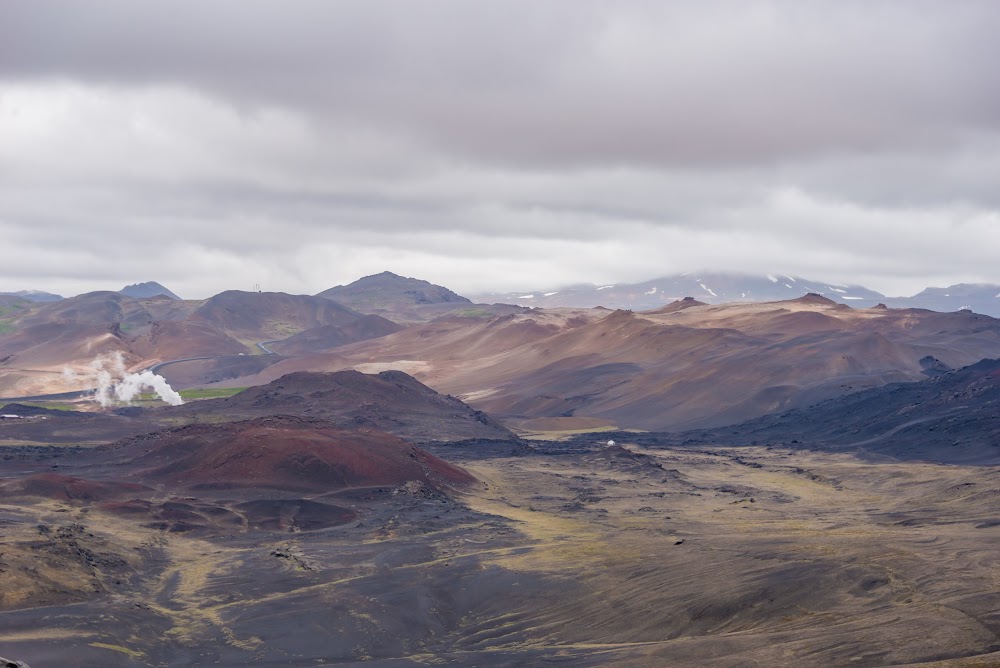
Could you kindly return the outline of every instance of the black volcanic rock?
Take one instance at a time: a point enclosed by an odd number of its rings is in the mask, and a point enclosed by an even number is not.
[[[805,303],[829,305],[834,305],[838,303],[822,294],[811,292],[793,301],[801,303]]]
[[[929,355],[919,360],[921,366],[924,374],[931,377],[941,375],[953,370],[950,366],[932,356]]]

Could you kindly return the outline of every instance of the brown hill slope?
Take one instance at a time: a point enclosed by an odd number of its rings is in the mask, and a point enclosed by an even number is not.
[[[246,343],[284,339],[309,329],[326,325],[346,326],[364,317],[359,313],[328,299],[303,295],[290,295],[283,293],[261,293],[230,290],[211,297],[190,316],[191,321],[207,323],[231,337]],[[393,323],[386,323],[385,328],[391,328]],[[369,324],[367,331],[375,328]]]
[[[544,310],[475,323],[434,322],[370,342],[338,348],[336,356],[305,358],[277,364],[266,373],[281,373],[297,364],[317,368],[406,368],[432,387],[458,396],[491,414],[513,420],[563,416],[601,418],[621,426],[655,429],[693,428],[728,424],[895,381],[915,380],[924,377],[920,360],[930,355],[946,366],[960,367],[1000,353],[1000,320],[967,312],[945,313],[908,309],[853,309],[816,295],[783,302],[716,305],[684,303],[644,313],[585,311],[580,319]]]
[[[131,348],[133,352],[148,362],[169,360],[206,355],[232,355],[253,352],[251,348],[214,327],[210,323],[188,320],[169,321],[156,321],[145,336],[132,342]]]
[[[543,341],[555,335],[603,318],[610,312],[604,309],[553,309],[549,310],[526,310],[487,318],[450,315],[425,323],[413,325],[395,334],[365,342],[350,344],[328,354],[313,355],[281,361],[258,375],[230,382],[230,386],[250,385],[267,383],[289,373],[306,370],[335,371],[354,367],[366,373],[390,369],[403,370],[416,375],[424,382],[438,388],[460,369],[472,373],[482,365],[489,365],[497,355],[509,357],[512,373],[516,375],[515,365],[523,370],[530,369],[533,362],[527,359],[519,366],[514,362],[521,362],[512,351],[526,345]]]
[[[121,353],[130,369],[144,368],[163,361],[197,357],[247,354],[260,352],[255,344],[302,334],[285,345],[292,354],[303,354],[398,331],[402,327],[379,316],[364,315],[323,298],[298,295],[228,291],[202,302],[174,300],[163,296],[139,299],[112,292],[95,292],[52,303],[33,305],[12,296],[0,303],[0,396],[16,397],[79,390],[93,386],[89,364],[104,353]],[[67,365],[79,375],[74,381],[65,379],[62,372]],[[209,363],[203,377],[217,380],[220,375]],[[205,382],[195,373],[194,383]]]
[[[15,361],[25,365],[47,364],[56,361],[71,361],[100,345],[97,339],[106,339],[112,335],[121,339],[129,332],[146,332],[154,319],[138,300],[113,292],[93,292],[57,302],[50,302],[19,311],[16,318],[9,321],[0,333],[0,358],[21,357]],[[124,349],[124,344],[113,344],[114,349]]]
[[[339,347],[351,343],[385,336],[401,330],[403,326],[377,315],[365,315],[341,324],[327,324],[308,329],[283,340],[272,343],[268,347],[280,354],[292,356],[308,354]]]
[[[138,299],[117,293],[104,291],[88,293],[60,301],[34,305],[0,327],[0,394],[7,396],[22,396],[82,389],[90,386],[83,376],[75,382],[66,382],[62,372],[66,366],[85,375],[90,363],[99,356],[108,353],[121,353],[129,366],[141,364],[141,356],[134,351],[134,342],[142,340],[150,334],[156,319],[153,311],[162,310],[156,300]]]
[[[856,310],[817,297],[758,305],[699,306],[667,314],[618,312],[602,321],[543,342],[551,361],[503,385],[475,404],[498,415],[581,415],[606,418],[623,425],[654,428],[727,424],[868,387],[923,377],[920,360],[929,354],[951,366],[965,365],[1000,350],[1000,321],[966,313],[946,314],[906,310]],[[481,370],[481,379],[505,376],[504,361],[498,360],[495,371]],[[472,378],[455,379],[467,384]]]

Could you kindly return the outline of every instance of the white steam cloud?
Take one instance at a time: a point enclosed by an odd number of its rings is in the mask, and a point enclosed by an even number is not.
[[[151,390],[163,401],[174,406],[183,404],[182,398],[163,377],[148,370],[137,373],[131,373],[126,370],[121,352],[114,352],[98,356],[90,364],[90,372],[86,380],[95,385],[94,398],[103,408],[117,403],[129,403],[144,390]],[[63,375],[69,380],[78,378],[71,369],[66,368]]]

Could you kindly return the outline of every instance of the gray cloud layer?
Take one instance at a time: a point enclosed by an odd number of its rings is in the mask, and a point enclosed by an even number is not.
[[[893,293],[956,280],[1000,280],[991,252],[1000,246],[1000,84],[991,69],[1000,59],[1000,4],[993,2],[847,1],[729,2],[298,2],[9,1],[0,6],[0,232],[0,288],[40,287],[71,292],[154,278],[191,297],[261,281],[266,288],[309,293],[386,268],[438,281],[461,291],[531,287],[581,281],[622,281],[699,268],[795,273],[829,280],[860,281]]]

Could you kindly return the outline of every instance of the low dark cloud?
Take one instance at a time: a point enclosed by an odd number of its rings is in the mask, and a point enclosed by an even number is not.
[[[10,2],[0,11],[0,233],[17,244],[0,249],[1,288],[37,287],[71,292],[150,278],[192,297],[263,281],[273,289],[312,292],[385,268],[441,281],[466,292],[587,281],[623,281],[697,268],[797,273],[829,280],[863,280],[887,292],[915,291],[927,283],[1000,279],[987,252],[999,240],[1000,88],[991,66],[1000,60],[1000,5],[993,2],[721,2],[323,2]]]

